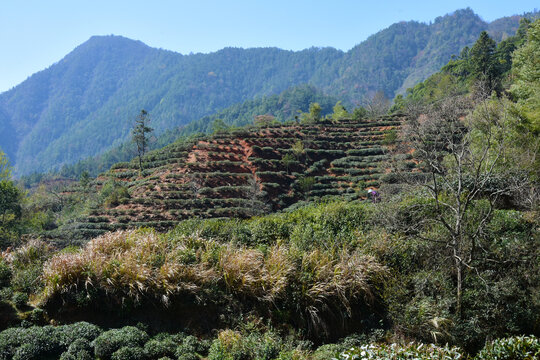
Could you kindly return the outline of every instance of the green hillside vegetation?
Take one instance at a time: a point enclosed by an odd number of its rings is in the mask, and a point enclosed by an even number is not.
[[[273,116],[273,121],[284,122],[293,120],[302,113],[308,112],[310,103],[318,103],[321,107],[321,114],[325,116],[333,112],[333,106],[338,102],[336,98],[323,94],[312,86],[304,85],[291,88],[277,95],[271,95],[237,104],[213,114],[194,121],[185,126],[171,129],[160,135],[152,138],[149,145],[151,149],[159,149],[182,138],[184,138],[198,134],[210,134],[214,132],[214,122],[219,119],[228,127],[239,127],[252,124],[257,116]],[[134,158],[135,148],[133,142],[129,141],[108,151],[101,155],[85,159],[71,165],[65,165],[59,171],[53,172],[48,176],[59,176],[76,179],[85,171],[93,177],[108,170],[115,163],[129,161]],[[29,185],[43,178],[43,174],[32,174],[21,178],[22,182]]]
[[[539,76],[540,20],[523,24],[517,38],[507,39],[516,49],[508,52],[483,32],[464,57],[452,60],[437,74],[395,101],[395,114],[374,119],[350,116],[338,102],[329,116],[321,116],[321,106],[315,103],[294,122],[274,123],[271,117],[258,117],[255,125],[227,130],[225,123],[214,121],[215,133],[182,140],[146,154],[142,171],[137,161],[118,163],[95,180],[84,175],[79,183],[44,183],[29,196],[14,185],[5,156],[0,155],[0,320],[0,359],[283,359],[537,359],[540,355],[540,247]],[[376,188],[381,197],[366,198],[366,188]],[[438,80],[451,79],[445,95]]]
[[[483,92],[489,95],[492,90],[500,94],[503,89],[508,91],[509,83],[514,81],[512,71],[512,56],[515,50],[522,45],[526,37],[526,32],[531,23],[528,19],[523,19],[515,35],[507,38],[497,44],[486,32],[470,47],[462,49],[460,55],[455,57],[438,72],[434,74],[424,81],[407,90],[404,96],[398,95],[395,100],[395,109],[404,109],[413,104],[423,104],[436,102],[449,94],[462,94],[474,92]],[[483,89],[476,88],[480,79]]]
[[[325,119],[314,121],[312,113],[304,113],[298,121],[284,124],[265,118],[263,122],[247,127],[218,131],[212,135],[182,139],[162,149],[153,151],[144,156],[141,170],[137,159],[115,164],[110,171],[101,175],[86,187],[73,188],[71,197],[82,199],[82,215],[46,236],[72,239],[100,235],[107,231],[138,226],[149,226],[161,229],[171,228],[181,220],[193,217],[210,218],[236,217],[243,218],[270,212],[311,201],[342,197],[352,200],[365,198],[367,187],[379,187],[379,178],[385,174],[384,160],[388,159],[388,139],[395,134],[402,121],[400,116],[384,117],[377,120]],[[409,155],[403,154],[402,161],[411,169],[416,168]]]
[[[412,21],[396,24],[370,37],[365,41],[346,52],[330,48],[313,48],[295,52],[271,48],[245,49],[227,48],[214,53],[183,55],[167,51],[150,48],[139,42],[116,36],[93,37],[51,67],[32,76],[16,87],[0,95],[0,146],[10,159],[17,175],[51,170],[103,152],[126,142],[135,116],[144,107],[153,117],[153,125],[158,135],[244,101],[279,93],[293,86],[307,83],[343,100],[346,105],[360,105],[378,91],[382,91],[389,98],[424,79],[442,66],[452,54],[457,54],[462,47],[472,44],[482,30],[489,30],[490,26],[467,8],[438,18],[430,25]],[[497,41],[514,30],[520,17],[513,17],[499,22],[493,34]]]

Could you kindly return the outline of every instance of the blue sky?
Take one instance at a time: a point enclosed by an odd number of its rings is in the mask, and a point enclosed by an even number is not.
[[[115,34],[142,41],[151,46],[175,51],[185,54],[192,52],[212,52],[227,46],[248,47],[274,46],[286,49],[298,50],[314,46],[330,46],[344,50],[348,50],[368,37],[396,22],[412,20],[427,22],[457,9],[470,7],[487,22],[500,17],[531,11],[538,6],[538,2],[526,0],[455,1],[333,0],[322,1],[316,0],[196,0],[190,1],[170,0],[0,0],[0,93],[21,82],[33,73],[50,66],[93,35]]]

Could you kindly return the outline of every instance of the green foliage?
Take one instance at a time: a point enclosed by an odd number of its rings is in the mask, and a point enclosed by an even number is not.
[[[530,25],[527,31],[526,41],[524,45],[514,52],[512,59],[513,63],[512,70],[516,77],[515,81],[511,87],[512,94],[517,98],[520,109],[523,115],[523,125],[528,128],[537,135],[540,133],[540,83],[538,80],[540,76],[540,66],[536,60],[540,55],[540,19]]]
[[[254,359],[269,360],[278,358],[279,354],[283,351],[289,350],[287,344],[282,341],[275,333],[271,332],[260,333],[255,331],[248,334],[243,334],[239,332],[231,330],[224,330],[219,333],[217,338],[212,344],[208,357],[209,360],[249,360]]]
[[[343,352],[338,356],[337,360],[358,359],[396,360],[417,359],[433,360],[446,359],[453,359],[457,360],[463,358],[463,354],[459,348],[451,347],[439,347],[432,344],[427,345],[423,344],[410,343],[406,345],[393,344],[389,345],[383,344],[374,344],[366,345]]]
[[[144,352],[146,356],[152,359],[158,359],[167,356],[173,358],[175,354],[178,345],[170,335],[166,334],[164,336],[152,339],[144,345]]]
[[[0,249],[11,245],[16,239],[20,231],[19,223],[22,215],[22,197],[23,195],[20,189],[9,179],[1,179],[0,182]],[[3,154],[0,152],[0,161]]]
[[[352,118],[356,120],[360,120],[366,118],[368,114],[367,110],[363,107],[359,106],[361,107],[356,107],[353,111]]]
[[[391,145],[395,143],[398,138],[398,135],[396,131],[394,130],[393,130],[389,132],[384,136],[384,140],[382,142],[383,145]]]
[[[0,259],[0,289],[9,286],[12,276],[12,272],[10,267],[7,262],[2,259]]]
[[[128,188],[113,180],[105,183],[102,188],[100,192],[100,197],[105,207],[113,207],[118,205],[126,200],[130,198]]]
[[[135,125],[133,128],[131,133],[132,137],[132,141],[136,144],[139,163],[139,168],[141,172],[143,170],[142,159],[147,150],[149,141],[148,134],[154,130],[148,126],[149,121],[150,121],[148,112],[143,109],[137,117]]]
[[[62,348],[59,339],[58,334],[55,327],[49,325],[43,327],[35,326],[28,328],[11,328],[0,333],[0,358],[5,359],[40,359],[60,354]]]
[[[0,148],[0,181],[11,180],[11,167],[7,156]]]
[[[475,360],[486,360],[490,359],[505,360],[526,360],[540,358],[540,341],[535,336],[518,336],[516,337],[504,338],[491,341],[476,355]]]
[[[333,108],[333,112],[331,116],[332,119],[337,120],[346,119],[350,117],[350,115],[347,111],[345,107],[343,106],[341,101],[338,101],[334,107]]]
[[[29,299],[28,294],[19,292],[15,292],[13,295],[12,300],[15,306],[19,309],[21,309],[25,307],[26,306]]]
[[[130,356],[134,354],[126,349],[142,347],[148,340],[148,335],[144,332],[135,327],[127,326],[120,329],[114,329],[104,332],[93,341],[95,356],[104,360],[116,358],[113,354],[120,350],[122,350],[115,356],[119,359],[130,359]],[[139,349],[139,354],[144,354],[143,349]]]
[[[471,74],[474,79],[486,82],[487,90],[486,88],[487,94],[489,94],[498,87],[497,81],[500,75],[500,69],[499,65],[496,61],[495,55],[496,47],[496,42],[490,38],[486,31],[483,31],[476,42],[469,51],[469,59]]]
[[[86,322],[78,322],[68,325],[64,325],[59,327],[60,341],[64,346],[69,346],[79,340],[84,340],[90,342],[97,338],[103,331],[96,325]]]
[[[302,177],[297,180],[299,188],[305,194],[310,191],[315,183],[315,181],[314,177]]]
[[[13,291],[28,294],[37,293],[42,285],[40,274],[41,275],[43,263],[50,257],[52,249],[51,246],[40,240],[30,240],[25,244],[14,249],[12,256],[8,262],[11,268],[12,274],[10,285]]]
[[[82,338],[77,338],[72,341],[69,345],[68,349],[60,356],[59,360],[94,360],[93,351],[92,347],[88,339]]]
[[[212,133],[216,134],[218,133],[222,133],[228,130],[229,128],[226,124],[222,119],[217,118],[211,123]]]
[[[515,56],[513,52],[524,44],[530,22],[529,18],[525,17],[521,19],[519,28],[514,36],[509,36],[498,44],[488,35],[494,32],[482,32],[472,47],[467,46],[462,49],[459,56],[455,56],[438,72],[428,77],[425,81],[421,82],[406,90],[406,97],[399,95],[394,99],[394,105],[391,111],[411,111],[420,104],[432,103],[442,99],[450,94],[479,93],[482,97],[490,96],[492,91],[500,92],[503,87],[508,87],[509,75],[511,68],[513,73],[516,73],[513,63],[517,56],[522,50],[517,51]],[[532,82],[527,86],[521,87],[527,92],[535,86]],[[529,53],[521,59],[525,60],[534,58],[534,53]],[[517,91],[514,95],[518,94],[519,80],[511,86]],[[534,51],[534,44],[528,51]]]
[[[140,347],[126,346],[122,347],[113,353],[111,357],[111,360],[143,360],[146,358],[144,353],[144,349]]]

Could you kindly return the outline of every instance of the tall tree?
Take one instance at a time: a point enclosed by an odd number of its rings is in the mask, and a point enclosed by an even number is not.
[[[14,183],[11,179],[11,171],[7,157],[1,150],[0,152],[0,248],[3,248],[12,244],[12,241],[17,233],[17,223],[20,219],[22,215],[22,208],[21,204],[22,198],[22,192]]]
[[[301,122],[304,123],[315,123],[320,121],[321,120],[321,116],[322,108],[320,104],[316,102],[314,103],[310,103],[309,108],[309,113],[302,113],[301,116]]]
[[[488,95],[494,90],[498,90],[500,79],[500,69],[496,57],[496,42],[490,38],[487,32],[483,31],[476,42],[470,50],[469,54],[470,58],[470,64],[473,77],[484,84],[484,88]]]
[[[372,97],[368,97],[364,99],[364,107],[367,111],[368,116],[373,117],[378,117],[383,115],[387,113],[390,108],[391,101],[386,97],[383,91],[377,91]]]
[[[530,25],[527,31],[527,39],[524,45],[513,53],[513,70],[516,80],[511,88],[511,92],[518,101],[524,120],[524,125],[534,132],[538,136],[540,132],[540,40],[540,19]]]
[[[139,167],[141,171],[143,170],[142,159],[148,148],[149,139],[148,134],[154,130],[147,125],[150,121],[148,112],[142,109],[139,115],[137,116],[135,125],[132,131],[132,138],[135,143],[137,147],[138,157],[139,163]]]
[[[332,119],[337,120],[345,119],[350,117],[350,115],[347,111],[345,107],[343,105],[341,101],[338,101],[333,108],[333,110]]]
[[[477,264],[485,260],[485,254],[482,250],[483,234],[491,222],[494,209],[503,197],[514,193],[527,184],[510,169],[503,166],[506,149],[510,146],[508,134],[508,112],[494,111],[490,104],[491,100],[484,100],[476,106],[474,113],[470,112],[472,105],[467,98],[452,97],[437,103],[418,117],[411,118],[404,128],[405,146],[409,146],[422,171],[421,173],[408,173],[403,176],[413,185],[423,187],[429,196],[429,201],[416,204],[409,211],[418,214],[418,221],[407,223],[408,231],[417,235],[420,239],[441,245],[441,252],[446,252],[455,277],[456,291],[456,313],[459,318],[462,312],[463,284],[468,273],[474,273]]]

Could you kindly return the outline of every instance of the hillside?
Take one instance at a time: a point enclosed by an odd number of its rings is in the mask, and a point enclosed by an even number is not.
[[[368,120],[360,110],[350,114],[337,104],[330,116],[323,117],[315,104],[296,121],[277,122],[270,116],[257,117],[251,126],[233,129],[217,122],[213,134],[192,136],[146,154],[144,161],[120,162],[94,180],[86,174],[79,181],[51,178],[26,192],[12,179],[5,155],[0,151],[0,359],[159,360],[239,360],[462,359],[538,359],[540,354],[540,158],[540,22],[522,22],[517,35],[497,44],[484,32],[473,45],[424,82],[395,99],[394,115]],[[367,199],[365,190],[376,186],[381,196]]]
[[[380,164],[387,159],[386,150],[390,138],[400,126],[402,118],[396,116],[372,120],[353,120],[327,121],[311,124],[281,124],[244,128],[173,144],[145,155],[141,174],[136,161],[115,164],[109,172],[98,177],[95,184],[102,195],[102,206],[97,206],[77,224],[68,226],[69,231],[95,236],[109,230],[148,226],[160,229],[170,228],[182,220],[192,218],[245,218],[286,208],[299,202],[337,197],[353,200],[366,198],[367,187],[378,187],[380,177],[387,171]],[[414,164],[404,155],[402,160],[413,168]]]
[[[57,63],[31,77],[16,87],[0,95],[0,146],[8,155],[17,175],[54,169],[100,153],[124,142],[128,138],[133,119],[142,107],[152,114],[154,127],[158,135],[169,129],[177,127],[241,102],[265,95],[277,94],[294,85],[309,83],[350,103],[358,104],[377,90],[383,90],[388,98],[428,76],[443,65],[452,54],[457,54],[461,48],[474,42],[481,30],[489,29],[489,25],[468,9],[438,18],[430,25],[412,21],[392,25],[346,52],[330,48],[313,48],[295,52],[271,48],[238,49],[227,48],[214,53],[185,55],[151,48],[139,42],[116,36],[93,37]],[[519,16],[496,22],[494,33],[498,41],[517,27]]]
[[[286,90],[279,94],[266,96],[233,105],[215,113],[193,121],[184,126],[172,128],[152,139],[149,145],[150,149],[159,149],[182,137],[190,136],[199,133],[209,134],[213,132],[213,122],[221,119],[225,125],[232,127],[244,126],[252,123],[257,115],[263,115],[272,114],[276,121],[283,122],[292,119],[302,113],[308,112],[310,103],[318,103],[321,107],[321,115],[325,116],[332,112],[332,108],[339,101],[334,97],[325,95],[319,90],[312,86],[306,85],[301,85]],[[107,170],[116,163],[130,160],[137,154],[133,142],[128,141],[97,156],[84,159],[74,164],[63,166],[58,173],[62,176],[77,179],[84,170],[94,177]]]

